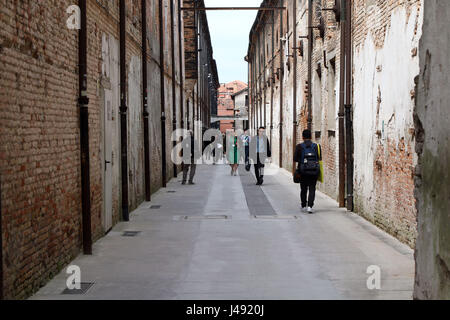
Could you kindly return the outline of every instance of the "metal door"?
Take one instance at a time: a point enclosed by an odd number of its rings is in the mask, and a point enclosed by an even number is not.
[[[113,120],[112,95],[112,90],[105,90],[104,113],[104,158],[105,162],[104,165],[104,220],[103,222],[104,226],[104,230],[107,231],[112,228],[112,165],[113,165],[112,161],[113,157],[112,150],[112,132],[114,123]]]

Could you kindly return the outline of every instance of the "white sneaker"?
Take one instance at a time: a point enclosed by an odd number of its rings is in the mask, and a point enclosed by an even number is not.
[[[305,212],[303,213],[307,212],[307,208],[306,207],[302,207],[301,210],[301,212]]]
[[[309,208],[308,206],[307,211],[309,214],[313,214],[314,212],[314,211],[310,206]]]

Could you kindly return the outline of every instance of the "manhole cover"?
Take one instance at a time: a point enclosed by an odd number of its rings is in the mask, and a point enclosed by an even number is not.
[[[232,216],[226,215],[203,215],[199,216],[175,216],[174,219],[176,221],[192,221],[211,220],[231,220],[232,218]]]
[[[301,219],[297,216],[281,215],[253,215],[253,218],[257,219],[266,220],[296,220]]]
[[[85,283],[80,283],[80,289],[71,289],[67,288],[61,293],[65,295],[67,294],[72,295],[70,294],[79,295],[84,294],[95,284],[92,282],[83,282]]]
[[[135,237],[142,232],[140,231],[124,231],[122,235],[122,236],[127,237]]]

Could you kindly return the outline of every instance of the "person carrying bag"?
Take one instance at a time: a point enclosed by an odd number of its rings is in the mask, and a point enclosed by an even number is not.
[[[323,182],[323,171],[322,154],[320,145],[312,142],[311,139],[312,135],[310,130],[305,130],[303,133],[304,142],[296,146],[296,149],[294,155],[294,162],[299,163],[293,177],[295,183],[300,183],[301,187],[301,208],[304,213],[306,211],[311,214],[314,213],[313,209],[315,198],[316,185],[318,180]]]

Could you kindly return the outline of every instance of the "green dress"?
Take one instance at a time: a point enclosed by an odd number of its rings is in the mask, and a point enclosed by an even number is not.
[[[238,164],[239,162],[240,155],[238,145],[238,137],[234,137],[234,139],[230,139],[230,142],[228,146],[227,145],[228,154],[228,158],[229,164]]]

